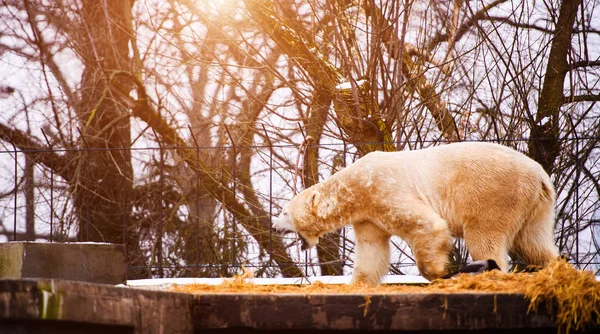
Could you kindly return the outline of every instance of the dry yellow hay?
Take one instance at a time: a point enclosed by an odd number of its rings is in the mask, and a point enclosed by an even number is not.
[[[474,292],[472,291],[524,294],[530,302],[530,310],[536,311],[543,304],[547,306],[550,312],[555,318],[559,331],[581,330],[588,326],[600,326],[600,283],[596,281],[593,273],[576,270],[564,260],[557,260],[544,269],[534,273],[505,273],[498,271],[487,272],[479,275],[472,275],[462,274],[446,280],[437,280],[426,286],[404,285],[382,285],[375,287],[359,285],[330,285],[319,282],[303,286],[281,285],[257,285],[249,283],[245,280],[253,275],[247,271],[242,274],[226,281],[220,285],[204,285],[192,284],[171,287],[173,291],[196,294],[221,293],[272,294],[366,294],[364,295],[401,293]]]
[[[530,301],[530,309],[536,310],[544,302],[555,317],[560,330],[564,330],[568,333],[571,329],[581,330],[588,326],[600,326],[600,284],[591,272],[584,272],[576,270],[565,261],[557,261],[547,268],[532,276],[525,284],[524,294]]]

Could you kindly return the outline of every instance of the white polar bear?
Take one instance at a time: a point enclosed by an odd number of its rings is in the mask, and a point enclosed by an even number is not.
[[[463,237],[474,261],[492,259],[506,272],[508,252],[514,252],[529,264],[543,266],[559,255],[553,240],[555,193],[549,176],[537,162],[510,148],[498,144],[466,142],[412,151],[394,152],[372,152],[326,180],[303,191],[286,204],[273,226],[276,230],[297,232],[309,247],[316,245],[320,236],[349,224],[353,225],[357,241],[353,281],[377,284],[389,268],[390,253],[389,240],[391,235],[397,235],[407,242],[413,251],[419,271],[427,279],[439,278],[447,273],[448,255],[451,250],[452,237]]]

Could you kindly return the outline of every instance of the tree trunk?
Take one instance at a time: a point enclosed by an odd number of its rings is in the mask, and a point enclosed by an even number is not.
[[[564,0],[561,4],[552,42],[542,89],[540,95],[538,105],[538,111],[531,125],[529,145],[530,156],[541,164],[549,174],[553,171],[554,163],[560,152],[559,133],[559,118],[560,108],[563,104],[564,98],[563,92],[565,76],[569,69],[567,57],[571,47],[571,36],[576,16],[581,0]]]
[[[306,127],[307,136],[311,137],[313,141],[309,142],[303,158],[303,181],[305,188],[311,187],[319,182],[319,174],[318,170],[319,164],[319,146],[320,140],[327,118],[328,113],[332,100],[329,94],[318,91],[315,91],[315,95],[311,104],[310,115]],[[317,245],[317,254],[322,275],[342,275],[343,261],[340,257],[339,242],[340,244],[340,230],[337,230],[322,237]]]
[[[128,265],[138,267],[128,271],[128,278],[147,277],[148,271],[144,268],[145,262],[139,246],[139,233],[129,222],[131,211],[131,197],[133,181],[130,147],[131,142],[128,110],[114,93],[128,95],[132,85],[128,77],[119,73],[131,73],[132,69],[128,55],[130,35],[127,28],[131,26],[131,8],[128,1],[110,0],[99,2],[92,0],[83,0],[82,5],[83,26],[88,30],[82,33],[81,44],[78,49],[85,66],[82,77],[82,92],[79,116],[81,138],[79,144],[83,150],[77,162],[78,172],[72,183],[74,200],[80,223],[78,236],[79,240],[100,242],[123,243],[127,246]]]

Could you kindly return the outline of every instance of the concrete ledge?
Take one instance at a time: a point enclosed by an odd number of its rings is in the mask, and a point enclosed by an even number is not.
[[[309,331],[348,333],[376,330],[382,333],[402,332],[459,333],[467,331],[478,333],[556,333],[557,329],[547,313],[527,313],[528,303],[522,295],[483,293],[421,293],[378,295],[311,295],[289,294],[266,295],[246,294],[214,294],[194,295],[57,280],[0,280],[0,334],[3,328],[11,328],[8,332],[45,333],[105,332],[120,333],[243,333],[253,332],[290,333]],[[600,328],[593,328],[589,332],[599,334]]]
[[[125,283],[127,266],[125,256],[125,249],[124,245],[93,243],[46,243],[24,242],[11,242],[9,243],[0,243],[0,278],[9,279],[32,278],[51,278],[109,284]]]
[[[25,280],[0,280],[0,333],[161,333],[191,333],[189,296],[152,291],[134,291],[128,288],[119,288],[101,284],[95,284],[71,281],[31,279]]]

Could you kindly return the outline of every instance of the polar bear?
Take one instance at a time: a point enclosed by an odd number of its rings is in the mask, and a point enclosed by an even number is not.
[[[543,266],[559,255],[553,240],[555,193],[549,176],[537,162],[512,149],[498,144],[474,142],[463,142],[419,150],[398,152],[372,152],[320,183],[304,190],[285,205],[280,215],[274,219],[273,228],[281,232],[297,232],[308,248],[316,245],[321,235],[347,225],[352,225],[356,236],[356,242],[353,283],[377,284],[389,268],[390,255],[389,240],[392,235],[397,235],[407,242],[414,254],[419,272],[427,279],[435,279],[447,274],[448,255],[451,250],[453,238],[463,238],[474,261],[492,259],[506,272],[508,265],[508,254],[513,251],[529,264]]]

